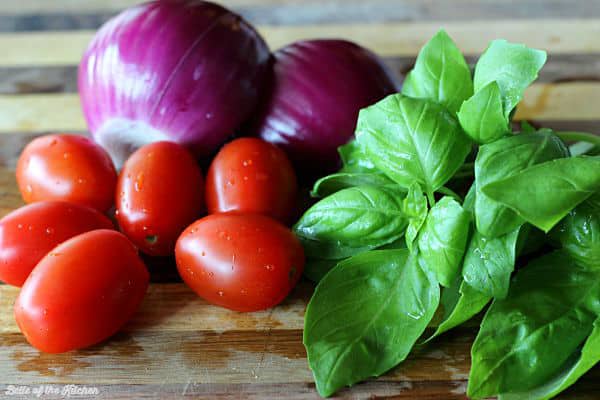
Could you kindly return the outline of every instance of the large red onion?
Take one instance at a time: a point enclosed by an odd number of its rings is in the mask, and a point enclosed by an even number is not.
[[[353,136],[359,110],[396,91],[394,80],[378,58],[371,52],[351,42],[340,40],[308,40],[294,43],[274,52],[273,72],[266,96],[251,127],[253,133],[283,148],[301,171],[309,175],[322,174],[334,169],[340,164],[336,148],[349,141]]]
[[[269,57],[267,45],[255,30],[239,16],[218,5],[198,0],[160,0],[146,3],[126,10],[105,24],[92,41],[81,62],[79,73],[79,89],[85,117],[95,140],[108,150],[117,165],[121,165],[125,157],[141,145],[158,140],[171,140],[187,146],[199,157],[207,156],[226,140],[243,121],[247,119],[254,108],[266,74]]]

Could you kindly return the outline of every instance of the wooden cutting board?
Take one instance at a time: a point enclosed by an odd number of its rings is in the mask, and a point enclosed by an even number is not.
[[[12,317],[12,304],[19,290],[0,284],[0,398],[6,395],[10,385],[21,390],[61,391],[69,383],[98,394],[83,398],[173,398],[188,395],[210,398],[317,398],[302,342],[303,312],[314,287],[304,281],[281,306],[261,313],[241,314],[208,305],[180,283],[171,260],[149,261],[153,282],[141,310],[125,329],[107,342],[89,349],[60,355],[41,354],[26,344]],[[409,70],[420,47],[442,26],[468,55],[480,54],[491,39],[500,37],[548,50],[550,58],[537,83],[528,90],[516,118],[529,119],[546,126],[566,130],[600,131],[600,1],[561,1],[524,0],[518,3],[468,0],[437,2],[430,0],[383,1],[365,0],[306,1],[298,0],[235,0],[223,2],[255,23],[273,49],[300,38],[341,37],[359,42],[375,51],[398,73]],[[99,25],[119,10],[137,2],[129,0],[5,0],[0,2],[0,216],[22,205],[13,177],[16,158],[27,141],[46,132],[62,131],[85,134],[86,128],[80,109],[76,85],[76,67],[83,50]],[[407,361],[384,376],[339,392],[340,397],[359,398],[464,399],[470,361],[469,350],[478,325],[470,323],[413,352]],[[596,367],[561,398],[600,399],[600,368]],[[42,398],[62,398],[59,392]]]

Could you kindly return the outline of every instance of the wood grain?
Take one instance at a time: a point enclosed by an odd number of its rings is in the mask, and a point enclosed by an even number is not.
[[[526,41],[529,46],[544,49],[554,54],[580,53],[584,54],[600,52],[600,41],[595,39],[600,36],[600,19],[536,19],[534,20],[511,20],[471,21],[467,23],[452,21],[420,22],[409,22],[329,24],[290,26],[258,26],[259,31],[263,34],[270,47],[276,49],[297,40],[315,38],[343,38],[354,41],[371,49],[382,56],[400,56],[415,55],[425,42],[443,26],[466,54],[477,54],[483,51],[491,40],[501,37],[510,41],[521,42]],[[93,35],[92,31],[53,31],[46,32],[0,33],[0,50],[3,55],[0,59],[0,66],[41,66],[76,65]]]
[[[518,8],[510,2],[459,0],[444,2],[434,0],[370,1],[338,1],[298,1],[260,1],[249,3],[225,0],[224,4],[253,24],[272,25],[298,25],[331,23],[413,21],[466,21],[476,19],[503,19],[508,17],[515,19],[572,18],[600,18],[600,2],[596,3],[588,0],[555,1],[533,0],[521,1]],[[29,10],[25,7],[4,9],[0,7],[0,32],[53,30],[73,30],[96,29],[122,8],[122,4],[118,7],[112,4],[89,4],[81,1],[74,4],[66,4],[54,6],[48,10]]]
[[[12,315],[12,305],[19,289],[0,284],[0,398],[8,385],[73,384],[98,387],[102,399],[198,398],[213,399],[318,399],[302,343],[303,314],[314,285],[303,281],[282,305],[267,311],[245,315],[214,307],[200,299],[180,281],[172,258],[146,258],[152,282],[141,309],[119,334],[105,342],[86,350],[57,355],[42,354],[30,347],[19,332]],[[273,50],[295,40],[319,37],[340,37],[361,43],[378,53],[392,70],[399,74],[409,70],[421,46],[441,27],[446,29],[466,54],[471,65],[491,39],[500,37],[548,50],[550,57],[537,83],[527,91],[516,117],[559,130],[600,131],[600,0],[524,0],[517,3],[492,0],[367,0],[230,0],[222,2],[257,25]],[[29,140],[49,132],[65,131],[76,134],[87,134],[79,104],[76,75],[78,61],[97,27],[120,10],[139,0],[21,0],[0,2],[0,213],[0,217],[23,204],[14,179],[14,169],[19,153]],[[404,363],[383,376],[341,391],[339,398],[464,399],[470,361],[469,353],[479,320],[475,319],[424,347],[417,348]],[[596,367],[558,398],[591,400],[600,398],[600,367]]]

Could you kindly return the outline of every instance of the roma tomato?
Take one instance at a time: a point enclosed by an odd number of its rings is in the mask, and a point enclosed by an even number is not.
[[[177,243],[175,254],[178,271],[185,283],[204,299],[214,304],[238,311],[256,311],[274,306],[282,301],[297,283],[303,271],[304,263],[303,250],[298,240],[289,229],[272,219],[262,215],[231,212],[210,215],[195,222],[183,232]]]
[[[61,243],[75,236],[88,231],[99,229],[113,229],[113,224],[109,219],[95,209],[71,203],[56,201],[46,201],[31,204],[20,208],[3,217],[0,221],[0,280],[15,286],[22,286],[25,281],[35,266],[48,252]]]
[[[232,211],[239,211],[257,213],[270,216],[284,222],[289,222],[295,210],[298,189],[296,177],[291,163],[284,152],[276,146],[256,138],[239,138],[225,145],[216,156],[209,169],[207,177],[206,194],[206,202],[209,213]]]
[[[46,200],[61,200],[89,206],[98,210],[104,212],[112,207],[117,176],[115,169],[109,156],[104,149],[86,137],[71,135],[62,134],[43,136],[32,141],[26,146],[17,163],[17,182],[22,196],[25,202],[29,203]]]
[[[173,252],[177,238],[186,227],[201,215],[204,201],[203,195],[204,189],[202,172],[193,157],[184,147],[172,142],[156,142],[138,149],[126,162],[118,179],[116,200],[117,210],[117,219],[121,229],[143,252],[152,255],[165,256]]]
[[[148,287],[149,275],[135,248],[125,236],[115,230],[96,230],[79,235],[59,245],[40,261],[24,284],[14,306],[15,318],[20,329],[30,344],[41,351],[49,353],[58,353],[86,347],[103,341],[118,331],[132,316],[139,306]]]

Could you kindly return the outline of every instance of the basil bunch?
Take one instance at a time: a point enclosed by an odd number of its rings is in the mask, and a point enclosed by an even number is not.
[[[563,135],[593,142],[574,145],[575,157],[557,133],[524,124],[521,132],[511,132],[511,118],[525,90],[536,78],[546,59],[545,52],[500,40],[493,41],[477,62],[473,75],[459,49],[444,31],[440,31],[423,47],[400,92],[360,111],[355,139],[339,149],[344,164],[339,172],[316,181],[312,194],[322,198],[302,216],[293,229],[304,245],[308,260],[306,275],[319,283],[305,313],[304,343],[319,393],[328,397],[340,388],[384,373],[404,360],[418,340],[427,341],[465,322],[491,303],[473,346],[468,395],[477,398],[499,395],[503,399],[548,398],[565,389],[600,360],[600,161],[597,137],[571,132]],[[518,255],[538,248],[547,241],[559,249],[535,259],[514,275]],[[448,188],[471,172],[474,178],[464,199]],[[443,320],[429,338],[423,334],[437,312]]]

